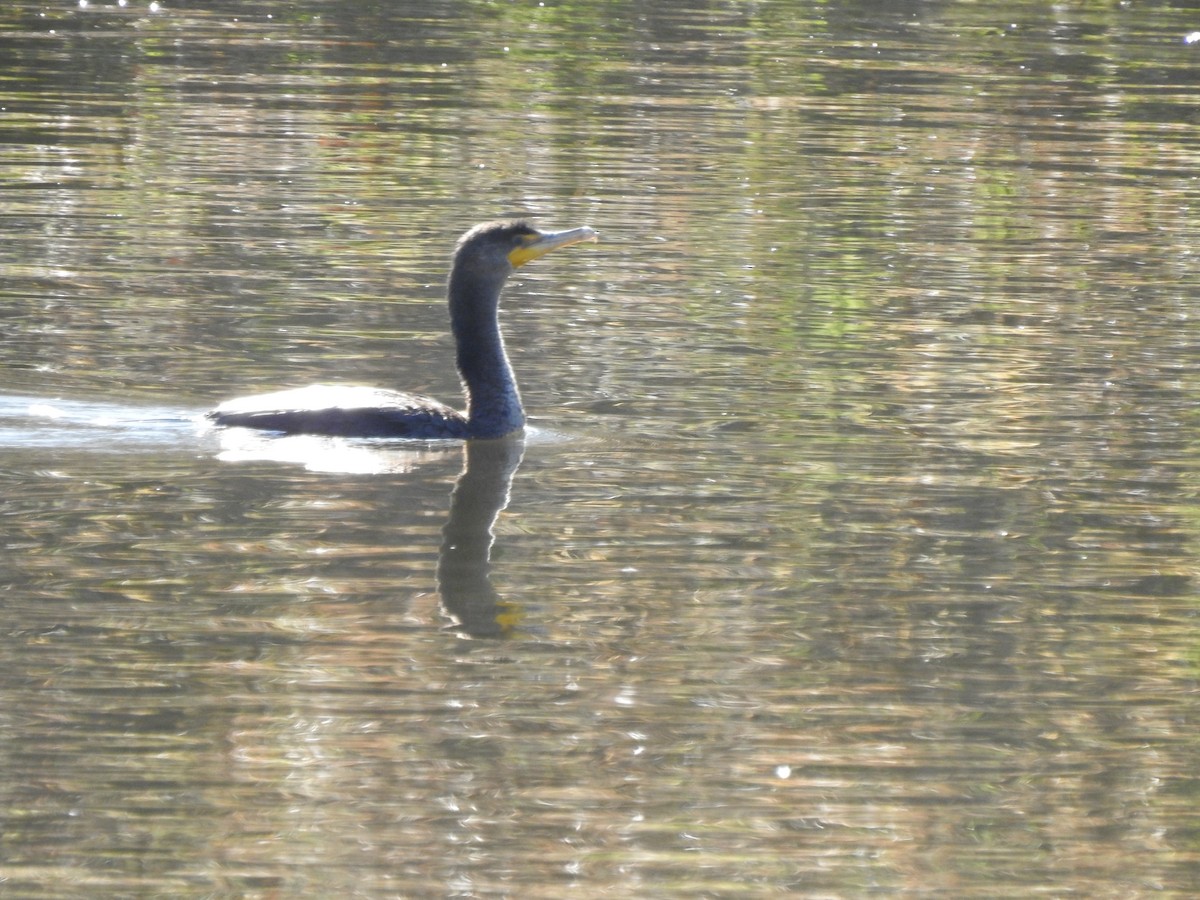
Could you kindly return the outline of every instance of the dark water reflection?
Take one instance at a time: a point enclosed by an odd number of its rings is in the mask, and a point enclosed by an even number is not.
[[[513,476],[521,462],[524,450],[523,437],[498,440],[470,442],[465,449],[465,468],[455,487],[438,559],[437,584],[443,604],[467,633],[476,637],[495,637],[510,634],[520,617],[518,604],[501,598],[490,581],[490,553],[494,539],[493,528],[497,515],[507,505]]]
[[[523,4],[132,3],[12,4],[0,16],[0,336],[0,613],[0,893],[16,896],[857,896],[864,894],[1188,896],[1197,892],[1197,623],[1200,349],[1194,336],[1197,220],[1194,17],[1169,3]],[[452,447],[271,439],[206,430],[198,414],[229,395],[337,379],[457,396],[441,288],[449,245],[473,221],[517,210],[549,226],[594,225],[603,243],[523,268],[507,294],[503,322],[535,429],[527,441]]]

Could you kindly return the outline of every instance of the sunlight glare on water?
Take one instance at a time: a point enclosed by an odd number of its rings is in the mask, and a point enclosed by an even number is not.
[[[214,3],[17,3],[2,12],[0,320],[3,571],[0,640],[0,892],[16,895],[690,897],[918,895],[1124,897],[1195,894],[1196,576],[1200,354],[1192,324],[1198,257],[1194,20],[1171,4],[912,3],[760,4]],[[450,248],[474,222],[516,213],[549,228],[596,227],[601,239],[523,266],[507,286],[501,320],[532,427],[528,440],[419,445],[212,430],[202,413],[227,397],[332,381],[400,388],[460,403],[443,293]]]

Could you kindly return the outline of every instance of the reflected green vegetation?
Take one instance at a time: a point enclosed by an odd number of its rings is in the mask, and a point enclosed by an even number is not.
[[[23,896],[656,896],[1192,896],[1200,869],[1195,796],[1200,358],[1195,337],[1198,218],[1195,12],[1172,2],[657,2],[17,3],[0,10],[0,332],[3,564],[0,579],[0,890]],[[334,380],[457,395],[442,287],[452,243],[470,224],[510,212],[600,231],[598,248],[518,273],[502,322],[535,432],[483,471],[459,448],[253,445],[205,431],[190,418],[226,396]]]

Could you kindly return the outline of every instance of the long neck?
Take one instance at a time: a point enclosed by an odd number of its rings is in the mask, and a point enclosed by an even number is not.
[[[498,320],[499,297],[506,275],[492,276],[471,271],[465,272],[454,270],[450,277],[448,289],[452,331],[456,342],[456,363],[467,394],[467,417],[470,437],[495,438],[517,431],[524,426],[524,413],[514,375],[505,352]]]

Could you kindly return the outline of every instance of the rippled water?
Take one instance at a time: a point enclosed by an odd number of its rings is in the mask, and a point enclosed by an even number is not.
[[[1197,539],[1200,535],[1200,343],[1195,336],[1200,138],[1194,95],[1196,17],[1169,4],[915,3],[295,3],[96,3],[11,3],[0,17],[0,196],[0,536],[0,893],[16,897],[647,896],[1189,896],[1197,892]],[[208,430],[200,413],[228,395],[340,379],[457,397],[442,291],[448,250],[473,222],[514,211],[553,228],[591,224],[602,238],[523,268],[506,293],[503,324],[534,426],[526,441],[450,446],[269,438]]]

